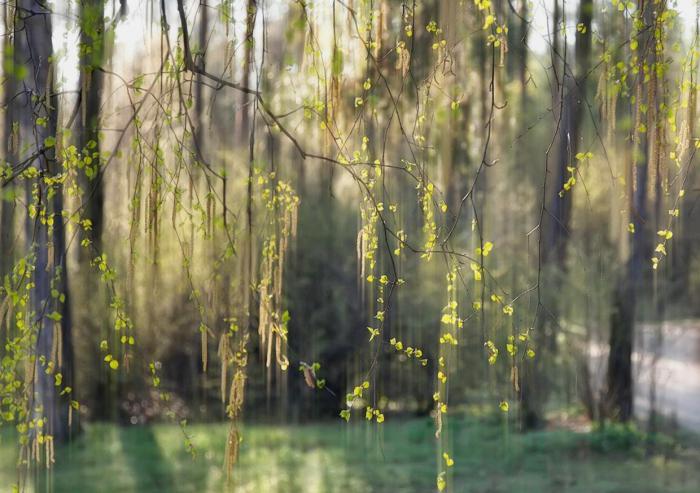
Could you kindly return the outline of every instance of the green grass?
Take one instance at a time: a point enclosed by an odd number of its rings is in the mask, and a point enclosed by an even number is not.
[[[57,463],[49,476],[54,492],[194,492],[217,491],[264,492],[435,492],[436,461],[434,427],[430,420],[409,420],[389,419],[382,425],[330,423],[292,426],[253,425],[245,428],[241,456],[234,473],[233,486],[227,484],[222,467],[227,424],[189,426],[197,451],[194,462],[185,448],[179,427],[168,425],[123,428],[112,425],[92,425],[72,444],[57,451]],[[451,491],[482,493],[514,492],[535,493],[553,492],[590,493],[696,493],[700,491],[700,450],[668,441],[662,442],[655,453],[647,454],[642,434],[617,430],[600,433],[579,434],[567,431],[550,431],[521,435],[513,432],[496,420],[469,418],[453,418],[446,433],[452,445],[455,465],[451,470]],[[0,443],[0,485],[0,491],[8,491],[15,477],[13,442],[6,435]]]

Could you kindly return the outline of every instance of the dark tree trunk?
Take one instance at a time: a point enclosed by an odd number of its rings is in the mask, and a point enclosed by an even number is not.
[[[610,350],[608,359],[606,415],[622,422],[629,420],[633,414],[633,399],[632,366],[631,356],[633,347],[634,317],[636,302],[634,288],[622,279],[613,292],[613,310],[611,315]]]
[[[14,256],[13,238],[15,229],[14,214],[15,209],[14,192],[14,186],[11,182],[0,191],[0,279],[11,271],[14,263]],[[3,143],[2,149],[3,157],[0,162],[8,162],[14,165],[17,161],[17,138],[18,130],[15,126],[16,111],[14,101],[17,88],[15,73],[6,73],[3,86],[4,120]],[[4,19],[6,33],[3,44],[3,67],[15,67],[17,58],[14,48],[14,39],[12,23],[9,3],[5,8]]]
[[[39,180],[39,209],[45,209],[47,216],[53,215],[54,225],[43,224],[38,216],[28,228],[35,258],[34,280],[35,286],[32,295],[32,306],[38,325],[34,397],[39,409],[38,413],[47,419],[48,426],[47,431],[57,443],[64,442],[69,438],[69,397],[60,395],[62,389],[72,386],[72,360],[70,324],[68,308],[67,275],[62,211],[63,207],[62,190],[59,184],[53,190],[53,197],[49,200],[49,189],[44,180]],[[52,42],[51,14],[42,1],[34,0],[21,0],[19,3],[24,12],[32,11],[32,15],[19,14],[22,24],[18,29],[23,29],[23,58],[30,70],[24,86],[33,93],[24,110],[30,112],[35,121],[39,118],[45,119],[46,125],[33,124],[33,136],[28,136],[28,141],[34,140],[35,144],[29,152],[44,149],[37,160],[39,171],[49,177],[61,172],[61,166],[56,162],[55,146],[46,143],[57,134],[57,97],[53,94],[54,72],[51,59],[53,55]],[[51,295],[52,286],[67,297],[62,302]],[[62,384],[57,386],[55,377],[59,372],[62,376]],[[56,312],[55,318],[48,316]]]
[[[243,66],[242,85],[247,87],[252,84],[251,78],[253,66],[255,49],[255,39],[254,34],[257,15],[257,0],[247,0],[246,17],[245,45]],[[238,111],[239,119],[237,122],[237,137],[236,142],[241,145],[247,144],[250,131],[252,107],[251,102],[251,96],[241,93],[240,98],[240,107]]]
[[[205,132],[204,127],[205,88],[205,77],[199,72],[196,77],[195,96],[195,116],[196,128],[194,129],[195,141],[198,151],[203,153]],[[201,64],[202,69],[206,69],[206,58],[207,38],[209,30],[209,6],[202,4],[200,8],[199,43],[199,54],[200,60],[194,62]]]
[[[557,350],[556,345],[558,320],[560,316],[560,298],[567,269],[567,255],[572,207],[573,189],[563,190],[571,174],[568,169],[577,167],[576,155],[579,151],[586,95],[587,77],[590,67],[591,42],[592,0],[582,0],[579,6],[578,23],[583,28],[576,34],[575,59],[573,63],[564,53],[565,47],[561,46],[558,33],[560,18],[560,9],[556,3],[553,20],[553,64],[563,87],[558,87],[552,97],[559,112],[557,118],[559,126],[556,137],[556,166],[546,194],[546,209],[542,226],[542,254],[543,266],[549,274],[543,301],[547,310],[540,311],[534,336],[536,345],[539,349],[537,358],[524,374],[521,386],[521,425],[523,429],[536,429],[544,424],[543,412],[552,382],[550,363]],[[525,83],[523,70],[521,74],[521,84]],[[545,312],[552,315],[554,319],[549,319]]]
[[[96,347],[105,336],[104,327],[108,326],[104,293],[98,280],[92,275],[90,261],[103,250],[104,176],[100,176],[100,154],[102,146],[100,130],[101,103],[104,80],[102,69],[107,59],[107,47],[105,43],[104,0],[80,0],[78,4],[80,37],[79,77],[80,103],[76,132],[76,144],[84,160],[90,161],[79,172],[78,181],[82,190],[82,201],[84,205],[81,218],[89,220],[92,225],[91,229],[82,233],[93,243],[89,248],[79,247],[79,281],[76,285],[79,296],[91,301],[75,313],[79,326],[85,329],[85,340],[89,347]],[[92,374],[87,381],[93,387],[91,407],[93,416],[98,419],[110,418],[111,398],[107,374],[103,368],[102,355],[96,352],[89,358]],[[123,15],[126,4],[122,4],[119,16]]]
[[[649,81],[639,79],[637,83],[637,120],[642,121],[641,115],[645,115],[646,131],[642,132],[637,128],[632,129],[639,136],[635,144],[631,167],[632,176],[627,178],[632,187],[629,192],[631,221],[635,224],[635,234],[631,235],[631,253],[617,285],[614,297],[610,331],[610,346],[607,373],[607,392],[604,411],[607,417],[624,423],[633,417],[633,401],[632,354],[634,342],[634,331],[637,302],[637,292],[644,277],[644,273],[650,271],[651,241],[655,224],[648,210],[648,188],[650,160],[655,153],[649,148],[650,144],[656,146],[658,138],[655,134],[659,112],[656,93],[658,85],[657,70],[650,70]],[[654,6],[649,2],[640,1],[644,25],[650,27],[640,34],[639,47],[645,47],[645,52],[640,54],[641,62],[653,67],[656,60],[655,51],[655,40],[650,38],[656,35]],[[643,113],[640,107],[643,101],[648,109]]]
[[[101,95],[103,83],[102,68],[105,50],[104,39],[104,0],[80,0],[80,69],[81,111],[77,133],[79,150],[94,163],[99,163],[101,145],[99,132]],[[98,251],[101,247],[100,243],[102,230],[104,201],[103,180],[96,173],[80,173],[84,207],[83,218],[91,220],[92,229],[87,233]],[[89,249],[80,249],[90,258]]]
[[[562,273],[566,271],[566,259],[572,210],[572,189],[560,195],[570,175],[568,168],[577,166],[576,156],[580,148],[581,129],[585,107],[585,92],[587,75],[590,69],[591,35],[591,24],[593,7],[592,0],[582,0],[579,7],[578,24],[584,28],[577,32],[574,64],[566,59],[567,66],[562,69],[564,89],[564,97],[562,102],[558,138],[557,165],[555,171],[555,176],[548,206],[550,227],[546,229],[549,235],[546,239],[545,260],[549,263],[553,263]]]

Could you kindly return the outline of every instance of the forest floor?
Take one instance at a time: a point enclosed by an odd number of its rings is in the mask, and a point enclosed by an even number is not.
[[[42,486],[38,491],[71,492],[189,492],[228,491],[265,493],[368,492],[435,492],[436,456],[434,445],[434,425],[430,419],[401,419],[389,417],[384,424],[330,422],[318,424],[289,426],[253,425],[245,427],[240,459],[233,474],[234,487],[228,487],[223,469],[227,424],[193,425],[188,428],[196,448],[194,461],[186,449],[180,427],[173,425],[120,427],[113,425],[92,425],[72,444],[57,451],[57,463],[50,474],[51,490]],[[455,464],[450,470],[452,485],[448,491],[476,493],[662,493],[697,493],[700,489],[700,443],[695,435],[681,439],[665,436],[657,437],[654,448],[649,448],[649,438],[633,429],[612,428],[585,433],[563,430],[549,430],[522,435],[514,432],[501,416],[489,417],[453,417],[445,431],[451,442]],[[15,479],[12,438],[4,435],[0,444],[0,491],[11,491],[9,486]]]

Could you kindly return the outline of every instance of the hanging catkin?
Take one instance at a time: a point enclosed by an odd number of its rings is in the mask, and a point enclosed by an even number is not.
[[[203,371],[205,372],[207,371],[208,357],[208,335],[207,333],[208,329],[206,325],[202,324],[200,325],[201,343],[201,355]]]
[[[273,229],[263,244],[260,282],[258,286],[259,296],[259,321],[258,330],[266,367],[271,367],[274,349],[275,361],[285,371],[289,363],[286,354],[286,314],[283,310],[282,290],[284,281],[284,268],[286,253],[289,247],[289,239],[296,234],[298,215],[298,197],[287,183],[279,180],[274,186],[263,190],[263,197],[267,198],[266,208],[274,212]],[[275,177],[272,172],[270,176]]]
[[[245,374],[243,370],[237,369],[232,380],[229,398],[229,403],[227,409],[227,413],[230,418],[236,418],[242,409],[244,400],[245,386]]]
[[[221,362],[220,379],[220,387],[222,404],[226,402],[227,378],[228,361],[229,345],[228,341],[229,337],[228,334],[223,334],[220,339],[217,353]]]
[[[55,322],[53,327],[54,335],[53,340],[54,346],[53,355],[53,359],[56,363],[58,368],[62,368],[63,364],[63,358],[62,360],[63,352],[63,346],[62,333],[60,325],[58,322]]]
[[[236,422],[232,421],[229,427],[229,429],[226,447],[225,462],[225,467],[227,472],[227,476],[229,479],[233,468],[237,461],[239,449],[240,439],[239,433]]]

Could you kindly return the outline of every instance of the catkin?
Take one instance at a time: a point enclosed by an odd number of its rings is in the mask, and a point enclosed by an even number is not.
[[[207,371],[208,355],[208,342],[207,329],[204,325],[200,328],[201,338],[201,356],[204,373]]]
[[[221,393],[221,399],[224,404],[226,400],[227,380],[228,356],[229,349],[228,344],[228,335],[224,333],[221,337],[219,344],[218,353],[221,363],[220,387]]]

